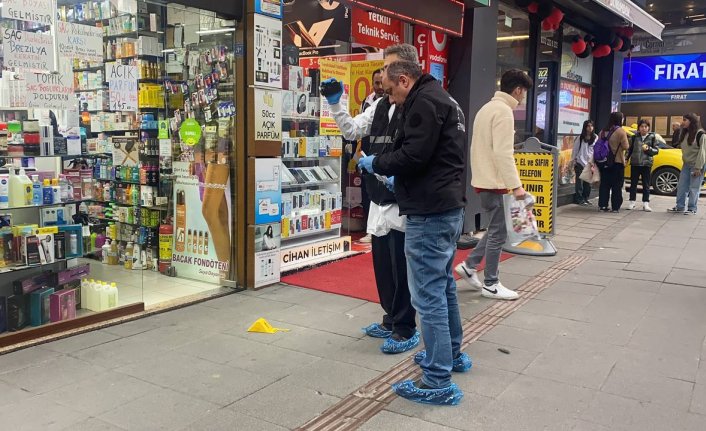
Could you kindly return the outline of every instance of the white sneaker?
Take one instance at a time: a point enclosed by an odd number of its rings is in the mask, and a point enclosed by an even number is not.
[[[469,268],[465,265],[465,261],[455,267],[455,272],[473,288],[476,290],[478,290],[482,288],[484,284],[478,279],[477,271]]]
[[[363,237],[358,241],[361,243],[366,243],[364,244],[371,243],[371,234],[367,234],[367,235]]]
[[[628,210],[634,210],[636,206],[636,202],[634,201],[630,201],[627,207]]]
[[[648,201],[647,203],[646,201],[643,206],[643,210],[646,212],[651,212],[653,211],[649,205]]]
[[[488,298],[494,299],[509,300],[515,300],[519,298],[519,296],[516,292],[509,289],[505,287],[498,281],[497,283],[491,286],[483,286],[482,291],[482,296]]]

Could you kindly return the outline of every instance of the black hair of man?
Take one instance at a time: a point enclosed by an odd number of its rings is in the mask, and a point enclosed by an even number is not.
[[[521,70],[517,69],[511,69],[506,72],[502,75],[501,82],[501,91],[511,95],[516,88],[520,87],[526,90],[530,89],[533,85],[533,81],[531,77],[525,72]]]

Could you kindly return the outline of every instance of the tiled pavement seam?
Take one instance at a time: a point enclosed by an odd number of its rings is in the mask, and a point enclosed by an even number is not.
[[[407,379],[416,379],[421,375],[421,371],[411,356],[410,356],[388,371],[380,375],[319,415],[297,429],[304,431],[341,431],[354,430],[383,410],[396,396],[391,390],[390,384]],[[588,257],[581,254],[575,254],[556,263],[521,286],[517,290],[520,294],[520,298],[512,302],[498,302],[463,323],[464,337],[462,344],[462,349],[477,340],[501,321],[535,297],[542,291],[556,282],[567,273],[586,261]]]

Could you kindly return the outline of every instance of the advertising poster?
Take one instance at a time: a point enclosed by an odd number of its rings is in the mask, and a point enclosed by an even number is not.
[[[127,111],[136,112],[138,108],[138,70],[137,66],[124,65],[112,62],[114,63],[106,63],[105,68],[105,75],[109,88],[109,106],[111,111]]]
[[[561,61],[561,77],[567,79],[581,83],[588,84],[592,84],[593,64],[593,57],[580,58],[572,51],[570,43],[564,43],[563,46]]]
[[[279,90],[270,90],[259,88],[255,88],[255,141],[281,141],[282,137],[282,92]]]
[[[448,59],[448,36],[442,32],[438,32],[415,24],[414,31],[414,44],[417,49],[423,72],[430,74],[443,83],[444,87],[447,87]]]
[[[341,1],[321,0],[304,1],[289,2],[285,5],[284,16],[285,14],[284,28],[287,36],[284,44],[298,46],[300,58],[309,57],[317,57],[335,55],[338,47],[342,47],[339,53],[347,53],[346,45],[351,37],[351,8]]]
[[[360,8],[352,8],[353,26],[351,33],[352,41],[356,44],[383,49],[391,45],[402,43],[404,38],[404,27],[402,21],[371,11],[367,11]]]
[[[87,61],[94,62],[103,62],[103,29],[96,27],[65,22],[66,21],[58,21],[57,25],[58,33],[58,50],[60,58],[67,58],[71,59],[76,58]]]
[[[174,238],[172,263],[177,272],[177,276],[213,283],[217,283],[228,274],[230,256],[230,223],[231,216],[229,176],[229,165],[212,163],[206,164],[204,173],[202,163],[196,162],[174,161],[173,167],[176,180],[174,187],[175,214],[174,219]]]
[[[550,153],[525,153],[519,152],[515,154],[515,163],[524,189],[529,193],[535,197],[535,204],[533,209],[533,213],[536,219],[538,229],[540,233],[552,233],[553,221],[553,199],[555,198],[554,183],[554,156]]]
[[[257,158],[255,161],[255,203],[257,207],[255,211],[255,224],[278,223],[281,221],[281,204],[282,200],[281,187],[281,171],[282,161],[278,158]]]
[[[273,88],[281,88],[282,84],[282,26],[279,20],[256,14],[254,16],[255,53],[254,57],[255,77],[255,84],[258,85]]]
[[[255,226],[255,287],[259,287],[278,282],[280,281],[280,266],[281,227],[280,223],[273,223],[269,224]]]
[[[50,35],[5,28],[3,31],[4,67],[11,68],[38,71],[50,71],[54,68],[53,41]]]
[[[267,15],[272,16],[276,18],[282,18],[282,0],[255,0],[255,11],[258,13]]]
[[[284,271],[301,267],[321,259],[346,253],[351,251],[351,236],[336,238],[329,240],[303,246],[290,248],[281,252],[281,270]]]
[[[22,21],[26,21],[49,25],[53,24],[52,13],[52,0],[4,0],[1,9],[3,18],[9,18]]]
[[[561,185],[571,184],[575,182],[575,174],[570,162],[574,141],[580,132],[580,131],[575,135],[570,135],[560,136],[557,140],[557,146],[560,150],[559,157],[559,176],[558,183]]]
[[[319,61],[320,71],[322,79],[334,78],[344,83],[344,92],[339,102],[344,106],[348,106],[349,100],[351,77],[351,64],[335,61],[322,59]],[[333,117],[328,103],[325,97],[321,97],[320,135],[340,135],[341,133]]]
[[[24,74],[27,90],[26,99],[28,108],[38,108],[64,110],[70,110],[77,107],[77,101],[73,86],[73,77],[71,73],[58,73],[58,74],[31,72],[27,72]]]
[[[560,83],[559,106],[559,121],[558,134],[572,134],[576,135],[580,134],[584,121],[590,119],[591,86],[579,84],[563,80]]]
[[[120,137],[116,136],[111,139],[113,144],[112,153],[112,158],[114,166],[137,166],[139,162],[139,148],[138,139],[135,137]]]
[[[372,73],[384,66],[384,60],[372,60],[370,61],[357,61],[351,63],[350,72],[350,81],[349,110],[351,116],[355,116],[359,114],[362,106],[367,96],[373,92]]]

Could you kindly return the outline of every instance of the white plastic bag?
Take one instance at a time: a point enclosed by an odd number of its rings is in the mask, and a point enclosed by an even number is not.
[[[518,200],[510,195],[508,209],[510,217],[513,234],[511,236],[512,240],[511,245],[515,246],[529,239],[541,239],[539,235],[536,219],[532,211],[535,201],[533,196],[527,193],[523,200]]]

